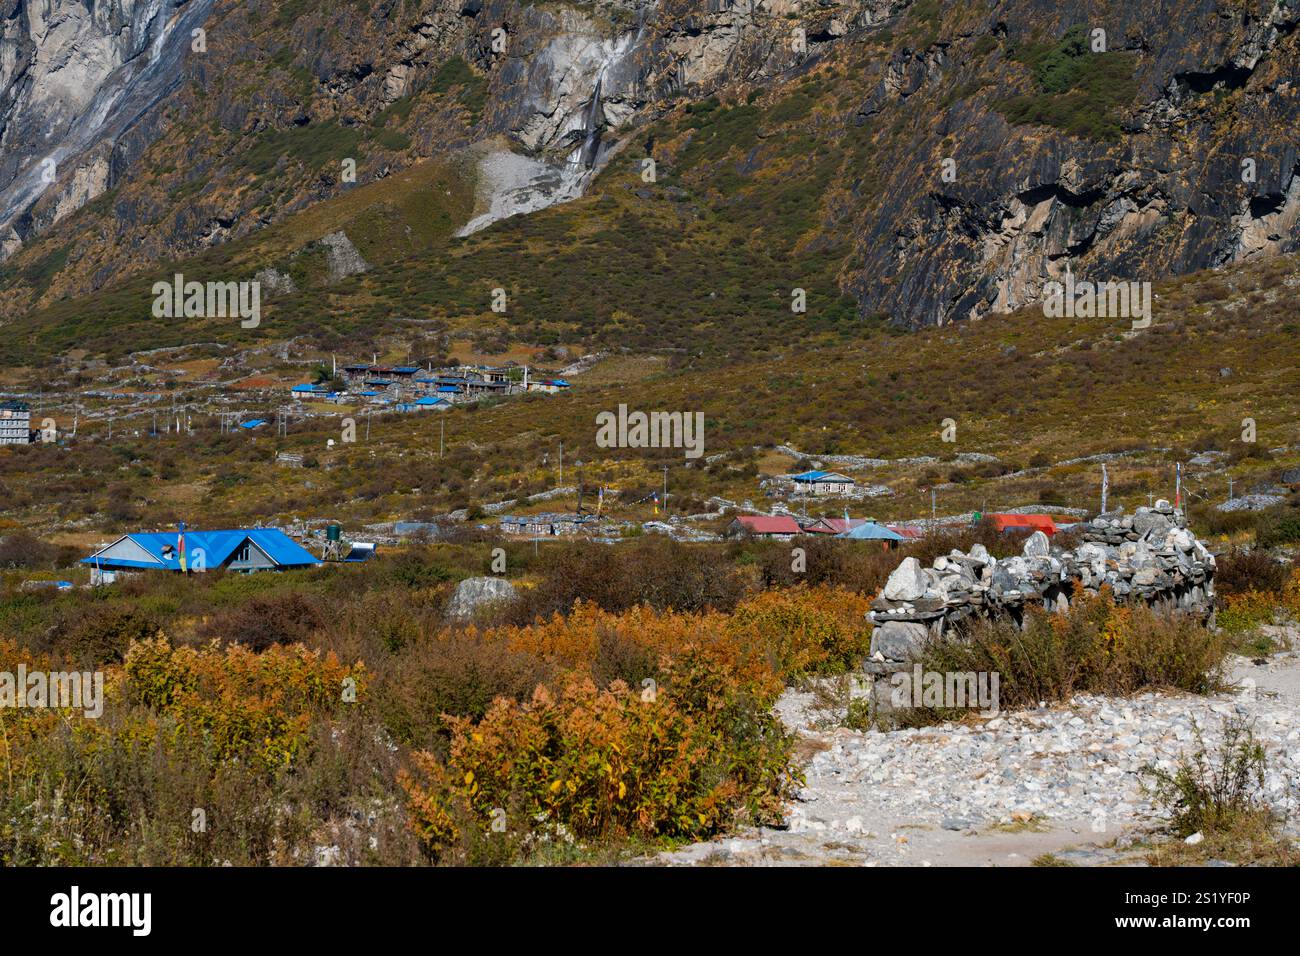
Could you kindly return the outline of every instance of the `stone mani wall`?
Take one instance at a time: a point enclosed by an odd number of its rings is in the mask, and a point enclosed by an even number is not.
[[[950,626],[977,617],[1007,617],[1022,622],[1025,608],[1037,605],[1058,613],[1068,609],[1072,597],[1084,591],[1095,593],[1108,584],[1118,600],[1141,599],[1154,606],[1213,617],[1215,558],[1187,528],[1184,514],[1162,499],[1152,507],[1140,507],[1134,514],[1110,513],[1093,518],[1082,534],[1083,543],[1071,551],[1052,546],[1044,532],[1035,532],[1025,543],[1022,556],[996,560],[978,543],[967,553],[955,550],[924,568],[915,557],[906,558],[892,574],[868,616],[875,626],[867,672],[884,674],[898,669],[895,664],[917,660],[926,643],[941,636]]]

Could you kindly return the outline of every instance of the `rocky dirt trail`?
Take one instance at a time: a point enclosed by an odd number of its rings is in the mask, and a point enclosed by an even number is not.
[[[1066,704],[1002,714],[991,719],[892,732],[862,732],[840,727],[812,692],[788,691],[777,707],[786,724],[798,730],[810,759],[806,768],[806,785],[789,808],[785,829],[763,828],[661,854],[651,862],[664,865],[1024,866],[1049,853],[1059,862],[1083,865],[1145,865],[1136,843],[1153,829],[1153,808],[1139,788],[1139,769],[1153,763],[1171,769],[1180,753],[1195,750],[1198,726],[1211,753],[1216,753],[1225,717],[1249,719],[1267,752],[1266,799],[1287,818],[1286,829],[1294,836],[1300,791],[1300,654],[1288,650],[1259,663],[1246,658],[1232,658],[1233,691],[1215,696],[1145,694],[1128,699],[1079,695]]]

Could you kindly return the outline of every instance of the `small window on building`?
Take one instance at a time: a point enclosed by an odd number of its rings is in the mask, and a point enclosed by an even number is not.
[[[233,559],[233,563],[248,563],[251,559],[251,543],[246,541],[236,550]]]

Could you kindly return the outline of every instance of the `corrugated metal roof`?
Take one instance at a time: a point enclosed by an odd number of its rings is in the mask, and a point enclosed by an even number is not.
[[[320,563],[317,558],[278,528],[262,528],[207,531],[185,531],[185,542],[188,562],[193,568],[196,550],[203,549],[205,567],[214,568],[224,564],[245,540],[249,540],[267,555],[277,566],[286,567],[310,566]],[[119,559],[105,559],[96,557],[103,551],[84,559],[79,563],[103,567],[129,567],[180,570],[179,557],[175,550],[178,540],[178,532],[143,532],[124,535],[157,559],[157,564]],[[164,546],[172,549],[168,557],[163,554]]]
[[[815,470],[791,476],[793,480],[801,482],[814,482],[826,480],[849,482],[856,483],[854,478],[839,473],[820,470]]]
[[[847,532],[842,533],[838,537],[856,540],[881,540],[900,541],[905,540],[903,536],[883,525],[872,522],[865,522]]]
[[[751,532],[759,534],[799,534],[802,530],[792,516],[782,516],[742,515],[736,519],[744,527]]]

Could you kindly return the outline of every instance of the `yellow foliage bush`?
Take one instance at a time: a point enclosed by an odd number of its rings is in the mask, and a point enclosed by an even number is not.
[[[446,716],[452,737],[446,762],[427,752],[415,755],[415,773],[403,776],[414,827],[434,855],[463,859],[469,845],[489,834],[494,815],[532,841],[566,835],[583,840],[617,837],[695,839],[721,831],[740,817],[766,820],[776,816],[791,783],[790,740],[770,710],[787,679],[851,666],[869,648],[868,601],[859,595],[832,587],[796,588],[761,593],[742,602],[732,614],[660,612],[644,606],[616,614],[579,602],[567,618],[557,615],[535,624],[489,630],[481,636],[545,658],[566,670],[555,690],[540,687],[529,701],[498,699],[481,721]],[[639,652],[656,663],[645,690],[615,679],[602,689],[592,676],[611,646],[636,660]]]
[[[187,732],[201,734],[215,746],[219,759],[241,754],[269,766],[289,765],[305,744],[312,718],[344,704],[345,685],[360,699],[366,677],[363,665],[344,667],[332,653],[324,657],[300,645],[275,645],[258,654],[240,645],[174,648],[164,637],[132,644],[124,665],[130,699],[172,719]]]
[[[800,587],[765,591],[738,605],[729,622],[729,630],[751,645],[764,647],[774,668],[788,679],[815,673],[848,670],[869,652],[871,627],[867,620],[871,600],[853,592],[829,586]]]
[[[1223,606],[1218,610],[1217,617],[1218,626],[1231,633],[1241,633],[1271,622],[1277,609],[1285,604],[1285,597],[1269,591],[1265,592],[1249,590],[1242,593],[1228,595],[1223,600]]]
[[[541,686],[526,704],[499,698],[481,722],[449,717],[453,734],[450,756],[444,763],[426,752],[414,755],[415,772],[399,778],[408,795],[413,827],[436,856],[456,856],[500,821],[505,831],[526,836],[526,843],[569,837],[582,841],[628,837],[698,839],[723,830],[742,818],[762,822],[775,820],[794,780],[789,767],[791,740],[763,702],[748,698],[716,660],[692,650],[671,663],[663,686],[637,691],[616,680],[602,691],[590,678],[572,674],[555,693]]]

